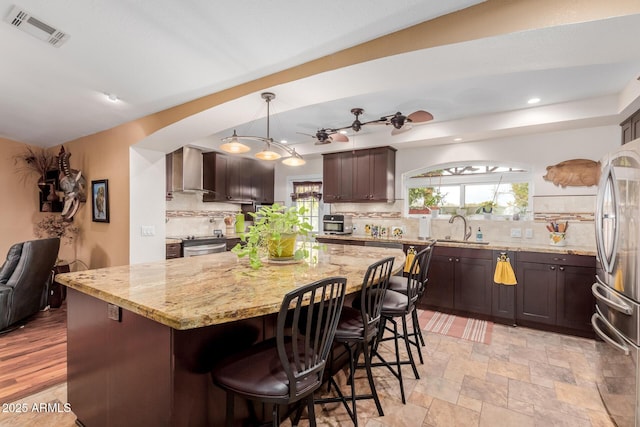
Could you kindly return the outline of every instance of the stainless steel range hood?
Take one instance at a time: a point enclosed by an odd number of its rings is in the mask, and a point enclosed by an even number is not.
[[[170,191],[180,193],[195,193],[199,192],[214,193],[203,188],[203,156],[201,150],[189,146],[185,146],[167,155],[166,160],[166,166],[167,178],[170,179]]]

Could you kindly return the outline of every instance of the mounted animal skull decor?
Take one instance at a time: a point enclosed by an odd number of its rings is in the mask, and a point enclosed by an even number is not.
[[[571,186],[590,186],[597,185],[600,177],[601,166],[599,162],[586,159],[575,159],[564,161],[546,168],[547,172],[542,178],[562,187]]]
[[[58,156],[59,178],[59,184],[60,188],[64,193],[64,204],[61,216],[67,221],[71,221],[78,209],[81,202],[86,202],[86,193],[87,183],[85,178],[79,170],[73,169],[70,166],[69,159],[72,153],[66,152],[62,145]]]

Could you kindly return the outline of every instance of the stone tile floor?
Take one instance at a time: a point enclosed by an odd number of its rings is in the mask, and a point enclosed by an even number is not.
[[[379,417],[372,400],[358,402],[359,425],[370,427],[508,426],[522,427],[531,426],[613,426],[606,413],[595,385],[599,378],[597,357],[593,340],[522,328],[495,324],[490,345],[481,344],[431,333],[425,333],[426,345],[423,349],[425,363],[418,366],[421,379],[415,380],[409,367],[403,370],[408,404],[401,404],[398,381],[383,367],[375,368],[376,382],[385,414]],[[71,413],[33,412],[32,403],[66,402],[66,384],[62,384],[17,402],[30,408],[26,413],[0,413],[0,425],[13,427],[29,425],[67,427],[75,426],[75,416]],[[347,426],[352,424],[341,404],[315,405],[318,426]],[[358,386],[367,387],[363,372],[358,371]],[[289,421],[284,421],[282,426],[290,426]],[[308,425],[307,419],[300,424]]]

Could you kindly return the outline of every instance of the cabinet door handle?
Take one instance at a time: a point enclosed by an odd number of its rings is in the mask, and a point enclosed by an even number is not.
[[[448,260],[449,262],[453,262],[453,258],[449,258]]]
[[[561,266],[559,268],[560,271],[564,271],[565,269],[565,267]]]
[[[458,258],[455,259],[456,262],[460,262],[460,259]]]
[[[549,266],[550,270],[554,270],[557,268],[554,266],[550,266],[550,268]]]
[[[556,261],[566,261],[566,259],[557,257],[554,257],[553,260]]]

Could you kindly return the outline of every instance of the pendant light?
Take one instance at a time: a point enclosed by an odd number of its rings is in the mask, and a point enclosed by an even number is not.
[[[234,130],[233,134],[229,142],[222,144],[219,148],[224,151],[228,153],[235,154],[239,154],[244,153],[250,151],[250,147],[238,141],[238,137],[235,130]]]
[[[295,151],[294,147],[291,152],[291,156],[287,157],[283,159],[282,163],[288,166],[300,166],[305,164],[307,162]]]
[[[239,136],[234,129],[233,136],[222,138],[223,143],[219,148],[227,153],[236,154],[247,153],[250,149],[250,147],[240,142],[240,139],[260,142],[264,143],[264,149],[258,153],[254,156],[260,160],[271,161],[279,159],[283,156],[277,152],[272,150],[272,147],[278,148],[289,155],[282,160],[283,164],[290,166],[299,166],[307,163],[295,150],[283,144],[273,140],[270,136],[270,102],[275,98],[275,94],[270,92],[265,92],[260,95],[267,102],[267,133],[266,137],[247,136]]]

